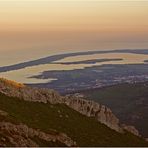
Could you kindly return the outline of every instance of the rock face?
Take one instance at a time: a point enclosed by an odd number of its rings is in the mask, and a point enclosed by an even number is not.
[[[117,131],[118,132],[122,132],[125,130],[129,131],[136,135],[139,135],[137,130],[134,127],[130,126],[121,126],[119,122],[119,120],[112,112],[109,108],[103,105],[97,103],[93,101],[86,100],[84,97],[85,96],[77,95],[68,95],[65,97],[60,96],[57,92],[53,91],[54,90],[36,88],[28,87],[22,84],[21,84],[11,81],[4,79],[0,79],[0,92],[8,96],[15,97],[28,101],[37,102],[48,103],[48,102],[52,104],[62,103],[79,112],[80,113],[89,117],[94,117],[100,122],[106,125],[112,129]]]
[[[119,132],[122,132],[122,130],[120,126],[119,125],[119,119],[114,115],[110,109],[103,105],[101,105],[93,101],[89,101],[78,97],[73,95],[69,95],[65,98],[65,102],[64,103],[68,106],[81,113],[81,114],[85,115],[89,117],[94,117],[100,122],[106,125],[112,129],[113,129]]]
[[[72,140],[66,134],[62,133],[56,133],[56,132],[52,134],[48,134],[43,132],[39,130],[37,130],[30,128],[27,126],[23,124],[16,125],[8,122],[0,122],[0,135],[5,135],[0,137],[0,146],[7,146],[6,143],[15,146],[27,147],[27,146],[31,147],[35,147],[39,146],[35,140],[33,139],[36,138],[43,140],[47,142],[59,142],[64,145],[69,147],[72,146],[76,146],[76,143]]]
[[[41,145],[38,145],[38,140],[42,140],[50,145],[50,143],[59,143],[63,146],[69,146],[67,147],[76,146],[76,142],[75,142],[69,137],[65,134],[64,133],[56,132],[55,130],[49,129],[48,128],[48,133],[46,133],[38,129],[29,128],[27,125],[23,124],[16,124],[8,122],[7,122],[2,118],[2,120],[0,123],[0,146],[9,146],[9,145],[17,147],[37,147]],[[0,110],[0,117],[8,116],[8,113],[2,110]]]
[[[120,126],[125,130],[131,133],[132,133],[137,136],[142,136],[138,133],[140,132],[133,126],[131,126],[123,124]]]
[[[48,128],[48,133],[46,133],[38,129],[29,128],[27,125],[23,124],[16,124],[4,121],[3,119],[0,123],[0,146],[4,147],[5,146],[10,146],[21,147],[37,147],[41,145],[38,145],[38,140],[44,141],[50,145],[50,143],[59,143],[63,146],[67,146],[69,147],[76,146],[76,142],[75,142],[69,137],[64,133],[56,132],[55,130],[49,129]],[[8,116],[8,113],[2,110],[0,110],[0,117],[3,117]]]
[[[2,78],[1,80],[0,78],[0,92],[8,96],[13,97],[17,97],[26,101],[38,102],[42,102],[45,103],[49,102],[53,104],[60,103],[62,103],[62,97],[56,92],[52,90],[41,88],[41,89],[38,88],[28,87],[22,84],[14,82],[14,81],[7,80]]]

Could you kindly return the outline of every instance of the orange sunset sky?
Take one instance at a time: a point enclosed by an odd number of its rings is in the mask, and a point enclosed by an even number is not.
[[[43,56],[47,54],[58,52],[76,51],[83,50],[107,49],[140,48],[148,48],[148,1],[121,0],[0,0],[0,48],[2,63],[6,57],[7,59],[6,53],[13,52],[11,55],[16,55],[21,58],[31,57],[29,52],[32,52],[35,57]],[[16,56],[15,57],[12,59],[16,59]]]

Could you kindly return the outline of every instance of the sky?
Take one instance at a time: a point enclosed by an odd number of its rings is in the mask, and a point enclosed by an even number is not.
[[[52,54],[67,52],[72,52],[86,50],[91,50],[120,49],[126,49],[124,48],[137,49],[148,48],[148,0],[121,0],[123,1],[117,0],[0,0],[0,66],[7,65],[46,56]]]

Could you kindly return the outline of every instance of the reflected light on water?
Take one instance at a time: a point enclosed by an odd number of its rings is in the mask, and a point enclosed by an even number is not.
[[[139,54],[123,53],[106,53],[104,54],[86,55],[72,57],[68,57],[61,60],[59,60],[51,64],[47,64],[29,67],[22,69],[6,72],[0,73],[0,77],[3,77],[9,79],[14,80],[18,82],[30,84],[35,83],[45,83],[53,81],[58,79],[51,78],[47,79],[43,79],[29,78],[36,75],[40,75],[42,72],[47,71],[57,71],[66,70],[66,71],[78,69],[83,69],[87,67],[98,66],[104,65],[107,64],[140,64],[144,63],[145,60],[148,60],[148,55]],[[88,63],[90,64],[72,64],[68,65],[64,64],[56,64],[56,62],[61,63],[81,61],[97,59],[116,59],[119,58],[124,60],[116,61],[112,61],[98,62],[94,64]]]

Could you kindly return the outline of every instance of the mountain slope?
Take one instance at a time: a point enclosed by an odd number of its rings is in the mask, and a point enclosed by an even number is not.
[[[92,116],[88,117],[74,110],[67,105],[63,103],[48,102],[44,103],[45,102],[40,102],[41,98],[35,98],[39,101],[35,101],[33,97],[34,102],[30,100],[26,101],[17,97],[8,96],[0,92],[0,111],[1,109],[0,116],[0,144],[3,145],[5,144],[5,141],[1,141],[2,139],[7,141],[9,145],[13,146],[8,139],[10,138],[9,132],[11,132],[11,129],[7,128],[7,133],[3,132],[1,128],[2,123],[7,123],[12,126],[20,130],[20,125],[28,126],[26,128],[36,131],[40,131],[47,135],[55,136],[55,132],[58,135],[64,135],[65,140],[61,141],[55,139],[55,141],[46,141],[46,135],[44,139],[39,136],[33,136],[28,134],[29,139],[31,138],[32,141],[38,145],[43,146],[46,144],[46,146],[74,145],[81,146],[146,146],[148,145],[143,139],[132,134],[128,132],[120,133],[115,131],[111,129],[105,125],[100,123],[96,118]],[[68,100],[60,96],[59,100]],[[54,98],[53,96],[58,99],[56,93],[50,98]],[[8,94],[8,85],[13,83],[8,83],[6,89]],[[4,88],[4,86],[2,90],[2,85],[0,85],[1,92]],[[68,139],[68,143],[64,141]],[[35,142],[40,140],[40,143]],[[21,146],[19,142],[18,146]],[[17,132],[16,135],[18,134],[20,132]],[[14,88],[14,83],[12,87]],[[6,128],[3,130],[6,131]],[[39,96],[38,92],[37,93]],[[67,103],[70,101],[66,102]]]
[[[85,99],[74,96],[70,96],[64,97],[61,96],[56,92],[52,90],[47,89],[43,89],[28,87],[24,85],[8,80],[4,79],[0,79],[0,92],[7,95],[8,96],[12,97],[16,97],[22,100],[34,102],[50,103],[53,104],[62,103],[79,112],[87,116],[95,117],[98,121],[119,132],[121,132],[121,129],[119,125],[119,121],[116,117],[111,111],[110,109],[105,106],[102,105],[94,102],[85,100]]]
[[[37,102],[29,102],[17,99],[18,98],[11,98],[6,96],[2,94],[0,94],[0,109],[8,113],[8,116],[4,117],[3,121],[7,122],[22,123],[34,129],[39,129],[44,132],[49,133],[47,132],[51,129],[55,130],[59,132],[65,133],[70,137],[76,142],[78,146],[142,146],[146,145],[146,142],[140,138],[137,137],[127,132],[123,134],[115,132],[115,131],[98,122],[93,118],[89,118],[85,116],[84,116],[77,112],[62,104],[53,105],[48,103],[49,104],[45,104]]]
[[[125,124],[130,124],[135,126],[140,132],[143,136],[148,137],[148,113],[147,115],[148,109],[148,82],[143,82],[143,83],[123,84],[107,87],[99,89],[93,89],[80,92],[89,98],[97,102],[101,103],[110,107],[115,114],[121,121],[127,123]]]

